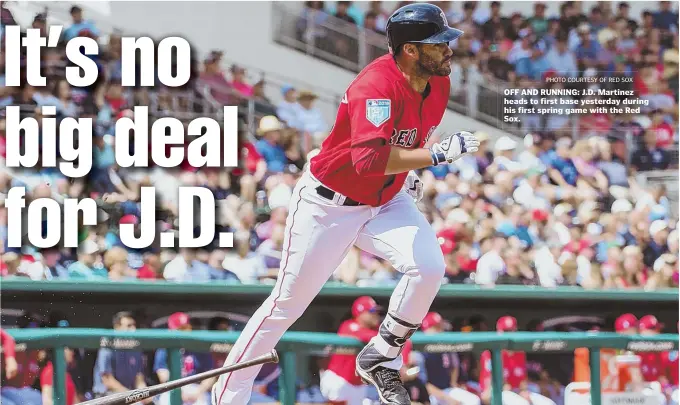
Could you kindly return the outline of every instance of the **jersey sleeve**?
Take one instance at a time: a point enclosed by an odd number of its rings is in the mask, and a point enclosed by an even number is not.
[[[480,368],[479,378],[480,390],[483,392],[491,387],[491,357],[489,351],[484,351],[481,356],[479,368]]]
[[[40,375],[40,385],[41,387],[48,386],[53,386],[53,366],[52,362],[50,362],[41,370]]]
[[[14,358],[15,356],[15,347],[16,347],[14,338],[8,333],[4,329],[0,329],[0,338],[4,356]]]
[[[398,115],[398,100],[396,100],[394,88],[385,78],[377,74],[369,74],[362,77],[356,82],[351,85],[346,94],[346,100],[350,122],[352,146],[359,145],[367,141],[378,139],[389,141],[394,128],[395,119]]]
[[[359,327],[359,325],[354,322],[350,321],[345,321],[340,327],[338,331],[338,335],[343,336],[352,337],[358,339],[364,343],[368,343],[378,332],[367,329]]]

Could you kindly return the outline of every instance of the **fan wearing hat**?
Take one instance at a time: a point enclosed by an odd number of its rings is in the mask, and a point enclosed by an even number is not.
[[[257,151],[263,156],[267,164],[269,172],[282,173],[287,162],[285,151],[282,146],[282,132],[286,127],[280,122],[276,116],[269,115],[262,118],[259,123],[257,134],[261,139],[256,142]]]
[[[181,356],[181,361],[182,377],[190,376],[211,370],[216,367],[210,353],[201,353],[184,350]],[[217,378],[211,378],[201,382],[200,384],[191,384],[181,388],[184,405],[201,405],[210,403],[210,390]],[[155,354],[153,369],[161,383],[169,381],[168,354],[166,349],[158,349]],[[168,317],[168,329],[175,331],[187,333],[193,330],[190,316],[183,312],[175,312]],[[160,398],[161,403],[168,403],[169,399],[169,393],[163,393]]]
[[[333,354],[330,358],[327,370],[321,376],[320,386],[322,394],[333,404],[361,405],[366,396],[366,387],[355,373],[356,354]],[[367,343],[377,334],[381,319],[379,313],[382,308],[369,296],[361,296],[354,301],[352,307],[352,318],[343,322],[337,332],[339,336],[353,337]]]
[[[481,405],[480,397],[458,386],[458,382],[460,371],[460,358],[456,352],[434,353],[414,353],[417,363],[421,371],[419,377],[426,385],[432,404],[449,404],[452,397],[459,405]],[[434,334],[451,330],[451,324],[436,312],[429,312],[422,321],[421,330],[426,334]]]
[[[315,93],[308,91],[301,91],[298,96],[297,121],[298,129],[309,134],[313,134],[319,132],[323,132],[328,130],[328,126],[320,109],[313,104],[318,97]]]
[[[663,379],[667,380],[667,376],[664,375],[666,370],[665,371],[664,357],[665,353],[661,352],[640,352],[636,354],[640,357],[640,371],[641,369],[643,379],[648,382],[659,381],[663,378]],[[639,335],[652,336],[659,334],[663,328],[663,324],[659,322],[657,318],[653,315],[646,315],[641,317],[638,323]]]
[[[515,159],[514,154],[518,145],[516,141],[507,136],[502,136],[495,141],[494,148],[495,158],[490,169],[494,170],[504,170],[514,174],[518,174],[524,172],[526,169]]]
[[[554,401],[542,395],[531,392],[527,389],[528,378],[526,354],[522,352],[503,350],[502,357],[504,384],[502,398],[504,405],[555,405]],[[491,392],[491,355],[489,351],[484,351],[481,356],[480,365],[480,388],[482,392],[482,399],[486,404],[490,400]],[[512,316],[503,316],[498,319],[496,325],[496,330],[499,334],[510,332],[516,332],[518,329],[517,319]]]

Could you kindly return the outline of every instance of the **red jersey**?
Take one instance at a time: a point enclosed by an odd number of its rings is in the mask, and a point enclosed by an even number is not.
[[[310,161],[310,172],[327,187],[356,201],[373,206],[380,206],[391,200],[403,186],[407,173],[388,175],[377,173],[359,175],[356,163],[367,158],[374,149],[387,144],[410,149],[423,147],[442,119],[447,106],[450,90],[450,81],[448,77],[435,76],[430,79],[425,92],[421,94],[413,90],[398,68],[392,56],[388,54],[377,59],[363,69],[350,85],[341,102],[333,128],[323,143],[319,154]],[[367,144],[371,147],[357,156],[359,148],[366,148]]]
[[[76,403],[76,388],[73,380],[70,373],[66,372],[66,405],[72,405]],[[53,386],[53,365],[51,361],[42,369],[40,376],[40,384],[41,388],[44,386]]]
[[[664,366],[662,357],[664,353],[658,352],[643,352],[637,354],[640,358],[640,367],[641,371],[644,381],[651,382],[658,381],[659,377],[664,374]]]
[[[328,369],[348,382],[354,385],[363,385],[360,377],[356,375],[355,371],[356,361],[356,355],[350,354],[333,354],[329,359]],[[342,323],[338,331],[338,335],[343,336],[353,337],[358,339],[367,344],[373,337],[377,335],[378,330],[370,329],[361,327],[353,318]]]
[[[527,379],[527,369],[526,356],[524,352],[510,352],[503,350],[502,356],[504,383],[509,384],[514,389],[518,389],[521,383]],[[484,351],[481,356],[480,365],[481,365],[480,374],[480,387],[482,392],[491,387],[491,355],[489,351]]]
[[[662,363],[665,369],[665,374],[668,379],[670,384],[674,386],[679,386],[679,365],[678,361],[679,353],[678,351],[670,351],[668,352],[662,352]]]

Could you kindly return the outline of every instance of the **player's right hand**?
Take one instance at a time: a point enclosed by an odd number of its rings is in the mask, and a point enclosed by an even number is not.
[[[443,136],[439,142],[433,144],[430,149],[433,157],[433,164],[436,165],[446,162],[450,163],[458,159],[465,154],[469,153],[473,153],[478,150],[480,143],[476,136],[469,132],[465,131],[461,131],[453,134]]]

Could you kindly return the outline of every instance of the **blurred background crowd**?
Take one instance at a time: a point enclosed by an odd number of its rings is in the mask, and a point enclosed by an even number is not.
[[[446,283],[576,285],[586,288],[657,288],[678,286],[677,205],[664,184],[638,184],[636,173],[653,170],[677,170],[678,109],[677,90],[677,31],[668,1],[638,16],[628,15],[626,2],[614,9],[605,1],[590,10],[581,10],[578,2],[562,3],[559,17],[544,16],[542,3],[536,3],[534,16],[504,15],[500,2],[492,2],[489,9],[477,9],[475,2],[465,2],[464,14],[448,13],[449,21],[467,32],[454,46],[458,59],[452,74],[455,84],[462,69],[477,69],[485,80],[503,79],[524,87],[537,87],[544,75],[629,74],[636,96],[650,99],[648,111],[636,116],[589,116],[580,120],[577,138],[554,122],[565,117],[542,116],[543,125],[527,116],[524,137],[506,136],[494,139],[478,130],[482,145],[478,152],[450,165],[422,170],[426,192],[420,208],[437,230],[448,265]],[[7,248],[6,209],[0,208],[1,273],[5,277],[29,277],[34,280],[75,278],[125,280],[138,279],[201,282],[213,280],[246,283],[273,282],[279,266],[288,201],[295,183],[331,126],[315,105],[316,93],[284,84],[281,101],[274,106],[263,93],[264,81],[249,83],[244,68],[234,64],[225,70],[222,51],[212,51],[194,65],[195,75],[184,89],[122,88],[120,81],[120,36],[111,34],[96,61],[101,70],[100,79],[89,88],[72,88],[64,79],[64,47],[48,50],[42,58],[49,86],[2,87],[0,105],[21,105],[23,114],[39,117],[41,105],[56,105],[59,116],[91,117],[95,120],[94,167],[87,178],[72,180],[52,168],[4,169],[0,170],[0,200],[12,186],[26,186],[29,200],[43,196],[95,198],[101,207],[99,227],[82,227],[79,249]],[[117,168],[113,153],[115,119],[132,115],[132,106],[147,105],[154,117],[220,110],[214,106],[243,103],[255,99],[256,119],[245,117],[239,127],[240,167],[229,170],[195,169],[186,161],[176,170],[134,170]],[[223,250],[210,245],[202,249],[130,249],[121,244],[117,234],[119,223],[140,223],[140,187],[154,185],[160,200],[158,232],[176,228],[178,186],[205,186],[213,192],[220,206],[215,230],[234,232],[234,250]],[[396,284],[401,276],[387,262],[354,249],[334,275],[335,280],[362,286]],[[303,12],[314,13],[315,19],[336,18],[382,31],[387,12],[378,2],[370,3],[370,10],[358,18],[352,4],[339,1],[332,12],[311,1]],[[100,37],[97,25],[72,8],[73,25],[64,31],[64,40],[77,35]],[[31,26],[46,30],[47,14],[37,14]],[[0,156],[4,157],[4,118],[0,122]],[[3,7],[3,23],[12,22],[12,13]],[[298,22],[310,21],[303,14]]]
[[[2,279],[58,280],[165,281],[179,283],[274,284],[279,267],[288,205],[293,187],[333,124],[316,103],[322,95],[315,89],[286,84],[273,88],[266,80],[249,75],[244,67],[226,60],[224,50],[213,50],[192,60],[192,79],[184,88],[125,88],[121,86],[121,34],[102,31],[78,6],[72,6],[61,46],[43,51],[42,70],[47,77],[47,87],[34,87],[24,82],[20,88],[4,86],[4,60],[0,57],[0,106],[20,105],[23,116],[40,117],[40,106],[56,105],[58,117],[88,117],[96,121],[93,171],[84,179],[69,179],[53,168],[12,169],[6,167],[4,108],[0,113],[0,272]],[[635,97],[649,101],[639,114],[593,114],[575,119],[557,115],[523,116],[519,126],[504,125],[507,135],[493,138],[482,130],[475,130],[482,143],[479,151],[450,165],[421,170],[426,195],[418,205],[436,230],[447,265],[445,284],[572,286],[587,289],[678,289],[678,192],[661,183],[640,182],[640,173],[678,170],[678,5],[667,1],[651,3],[641,15],[631,15],[628,3],[600,2],[586,10],[579,1],[560,2],[559,15],[545,15],[545,4],[536,1],[532,15],[513,12],[512,3],[493,2],[483,7],[476,2],[463,2],[461,13],[448,2],[435,2],[444,10],[451,24],[466,32],[453,46],[452,108],[485,120],[497,111],[500,87],[535,88],[547,86],[545,78],[559,76],[597,76],[626,77],[615,88],[635,90]],[[239,127],[239,168],[197,170],[186,161],[174,171],[157,167],[136,171],[116,166],[114,122],[122,116],[134,117],[133,106],[148,105],[152,120],[168,115],[187,121],[197,115],[219,115],[222,105],[242,105]],[[397,4],[337,2],[307,2],[293,27],[300,41],[326,53],[353,64],[383,55],[385,22]],[[234,249],[219,249],[216,242],[199,249],[128,248],[119,241],[119,224],[140,224],[139,196],[142,186],[155,186],[158,198],[157,233],[177,228],[179,186],[202,186],[211,190],[219,204],[215,232],[234,231]],[[10,187],[26,186],[28,202],[35,198],[93,197],[99,206],[99,226],[80,227],[78,249],[9,248],[7,244],[7,212],[3,203]],[[387,261],[354,248],[333,275],[332,281],[362,287],[396,286],[401,276]],[[73,88],[65,81],[65,40],[78,36],[97,38],[103,52],[93,57],[100,70],[99,80],[88,88]],[[80,395],[105,382],[100,369],[70,367]],[[161,378],[162,360],[157,353],[143,362],[145,378]],[[35,14],[29,27],[47,31],[50,15],[46,12]],[[135,327],[135,316],[125,313],[112,322],[114,328]],[[16,24],[11,9],[1,2],[1,26]],[[211,368],[214,360],[196,358],[196,368]],[[113,357],[119,361],[142,362],[137,357]],[[135,384],[136,375],[125,375],[129,387]],[[465,373],[471,381],[479,377],[468,369]],[[369,43],[351,36],[360,31]],[[211,328],[230,328],[218,320]],[[458,323],[457,330],[470,326],[468,321]],[[281,96],[271,102],[272,91]],[[48,358],[34,363],[47,365]]]

